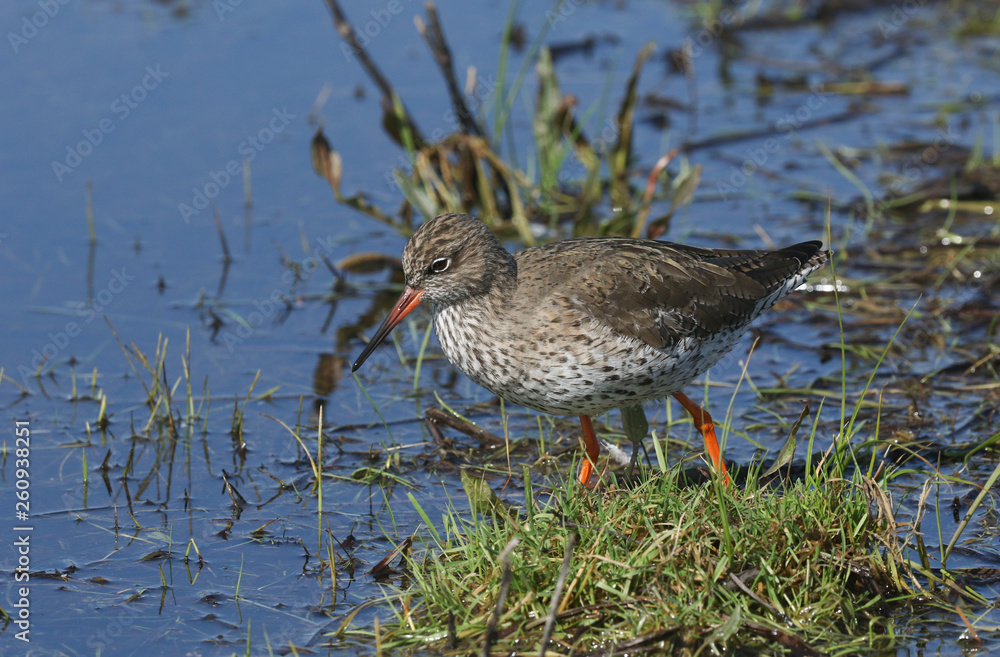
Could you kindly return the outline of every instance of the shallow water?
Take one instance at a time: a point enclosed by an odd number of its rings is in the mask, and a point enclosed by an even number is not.
[[[15,518],[18,446],[11,428],[0,473],[6,517],[0,571],[15,574],[18,538],[29,537],[29,593],[6,577],[3,609],[30,611],[30,644],[14,636],[26,628],[10,624],[0,634],[5,654],[228,654],[294,645],[329,655],[371,651],[351,637],[330,638],[353,608],[384,595],[368,570],[421,524],[408,493],[435,517],[447,503],[465,504],[455,465],[436,458],[419,417],[436,395],[460,410],[492,399],[437,357],[424,360],[416,387],[414,362],[427,326],[421,317],[396,329],[397,344],[376,351],[355,383],[346,370],[394,294],[386,271],[336,278],[327,265],[362,252],[400,253],[405,238],[334,201],[327,185],[310,170],[309,144],[318,123],[344,159],[344,191],[363,190],[389,212],[402,201],[390,172],[406,161],[380,127],[379,94],[338,40],[324,3],[17,1],[0,6],[9,46],[0,62],[6,92],[0,98],[0,194],[6,203],[0,238],[3,297],[0,402],[10,423],[30,421],[30,519]],[[882,281],[879,314],[848,293],[846,318],[851,346],[885,347],[908,307],[924,293],[923,338],[906,332],[876,379],[899,426],[933,445],[978,444],[997,432],[994,370],[934,379],[934,390],[918,398],[907,381],[983,354],[973,346],[997,342],[986,320],[956,307],[970,293],[995,314],[997,291],[946,280],[939,288],[891,278],[894,266],[914,259],[873,256],[876,248],[929,242],[939,258],[941,215],[871,227],[850,223],[844,206],[862,195],[857,185],[830,166],[820,142],[855,164],[853,174],[877,196],[903,194],[914,182],[937,178],[981,139],[992,158],[997,112],[997,37],[958,37],[963,17],[934,2],[897,16],[890,4],[820,22],[738,32],[741,50],[716,36],[682,3],[569,4],[546,38],[551,45],[598,36],[594,49],[558,59],[559,83],[586,108],[597,107],[611,78],[607,109],[589,124],[600,134],[641,45],[654,39],[659,50],[642,75],[641,92],[693,103],[686,79],[667,70],[666,52],[692,37],[697,109],[688,113],[641,106],[635,156],[647,167],[670,148],[686,143],[689,162],[705,167],[699,197],[675,218],[666,239],[712,246],[826,238],[826,198],[831,197],[834,241],[851,248],[850,277]],[[818,294],[805,292],[759,323],[760,341],[733,405],[734,426],[769,451],[777,449],[801,408],[800,395],[755,395],[753,388],[804,388],[841,372],[839,359],[824,360],[822,347],[840,342],[834,317],[802,306]],[[427,134],[456,128],[439,74],[413,24],[420,3],[345,7],[370,35],[368,48]],[[440,2],[438,6],[459,72],[475,65],[489,104],[506,4]],[[280,422],[300,427],[313,455],[318,405],[325,420],[323,524],[338,539],[336,583],[315,557],[320,533],[308,459]],[[898,623],[910,637],[900,654],[957,654],[971,650],[958,619],[935,612]],[[167,341],[164,378],[173,390],[173,421],[147,425],[149,374],[121,349],[115,335],[152,359],[160,338]],[[556,449],[574,445],[574,428],[511,409],[509,435]],[[961,567],[996,566],[995,521],[985,511],[973,522]],[[712,373],[714,408],[725,409],[752,342],[750,335]],[[855,96],[822,88],[863,72],[907,86],[905,94]],[[949,229],[968,238],[997,239],[996,217],[960,214]],[[997,463],[994,452],[943,467],[981,485]],[[727,459],[745,465],[759,450],[735,432],[728,437]],[[506,462],[462,439],[461,458],[505,470]],[[547,7],[529,6],[518,14],[531,39],[545,22]],[[514,121],[522,161],[530,155],[530,117],[522,113]],[[503,435],[497,407],[470,411],[472,419]],[[995,610],[977,619],[986,648],[997,645]],[[381,469],[392,458],[399,481],[365,481],[363,468]],[[188,380],[198,409],[208,424],[185,424]],[[851,359],[851,386],[861,389],[872,362]],[[390,612],[373,604],[352,621],[363,629]],[[96,244],[88,245],[87,186],[91,185]],[[235,407],[245,413],[242,440],[229,434]],[[698,446],[684,424],[674,434],[695,446],[670,458],[690,457]],[[252,207],[246,208],[243,160],[249,159]],[[668,412],[663,404],[649,407],[650,423],[663,422]],[[971,486],[952,485],[940,499],[968,496]],[[224,263],[215,211],[233,259]],[[822,411],[824,428],[840,416],[833,404]],[[946,542],[955,526],[945,511],[941,530]],[[97,426],[103,395],[110,423]],[[996,599],[996,585],[983,585],[983,596]],[[235,504],[225,480],[246,500]],[[924,484],[917,474],[899,487]],[[572,450],[558,461],[569,470]]]

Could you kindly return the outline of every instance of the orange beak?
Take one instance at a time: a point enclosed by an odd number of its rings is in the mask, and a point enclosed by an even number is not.
[[[421,298],[424,293],[423,290],[414,290],[407,285],[390,313],[382,323],[363,351],[352,366],[352,373],[357,370],[392,330],[397,325],[401,322],[403,318],[419,305]]]

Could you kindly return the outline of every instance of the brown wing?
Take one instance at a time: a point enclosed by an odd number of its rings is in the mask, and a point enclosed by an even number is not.
[[[621,334],[639,339],[656,348],[668,348],[684,337],[708,337],[726,328],[744,327],[780,298],[780,294],[763,306],[759,302],[780,291],[789,292],[810,272],[822,265],[826,258],[819,241],[807,242],[775,251],[715,250],[647,240],[605,238],[564,241],[518,253],[519,284],[545,276],[556,303],[598,320]],[[559,262],[559,267],[539,266],[546,262]]]

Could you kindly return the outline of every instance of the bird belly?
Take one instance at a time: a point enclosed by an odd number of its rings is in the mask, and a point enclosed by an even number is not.
[[[456,312],[450,306],[435,315],[435,324],[438,340],[447,358],[473,381],[509,402],[550,414],[596,415],[614,408],[637,404],[649,399],[661,399],[679,391],[723,357],[738,341],[744,330],[725,331],[708,340],[685,338],[666,349],[656,349],[639,340],[621,336],[596,323],[568,335],[564,333],[553,334],[548,326],[512,335],[499,332],[484,315]]]

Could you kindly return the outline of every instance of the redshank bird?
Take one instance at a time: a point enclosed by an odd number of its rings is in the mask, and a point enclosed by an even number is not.
[[[510,402],[549,414],[579,415],[586,453],[578,481],[588,486],[600,447],[590,417],[614,408],[634,406],[648,400],[674,396],[691,415],[715,470],[728,482],[710,414],[681,392],[684,387],[731,351],[751,322],[798,286],[827,260],[820,241],[809,241],[777,250],[715,250],[652,240],[611,237],[567,239],[510,254],[481,220],[464,214],[443,214],[421,225],[406,245],[401,256],[406,282],[402,295],[353,365],[355,372],[392,329],[422,301],[429,303],[439,344],[449,361],[478,384]]]

